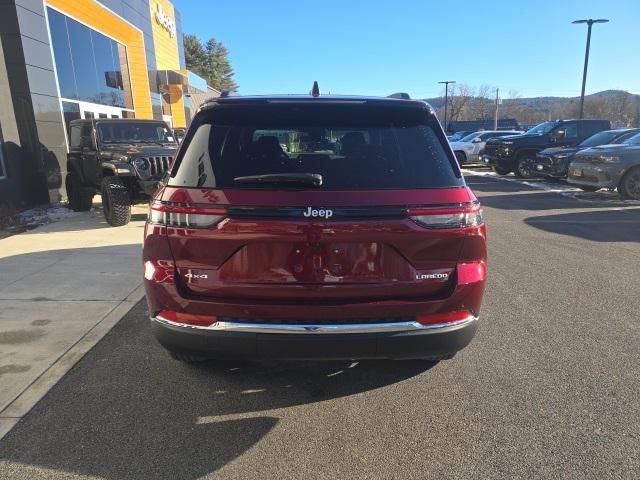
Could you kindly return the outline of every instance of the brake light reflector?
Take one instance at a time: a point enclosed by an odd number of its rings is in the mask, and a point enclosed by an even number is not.
[[[485,261],[475,261],[477,262],[459,263],[457,266],[457,285],[463,285],[486,280],[487,270]]]
[[[196,206],[191,204],[177,204],[155,201],[150,205],[148,217],[150,223],[168,226],[190,228],[200,228],[209,227],[217,224],[225,217],[226,209],[222,208],[212,208]]]
[[[409,218],[422,227],[431,228],[449,228],[476,227],[484,224],[482,210],[478,204],[473,205],[447,208],[412,208],[408,210],[408,214]]]
[[[217,317],[208,315],[197,315],[172,311],[164,310],[159,312],[157,317],[171,322],[196,326],[210,326],[217,323]]]
[[[417,322],[423,325],[429,325],[450,323],[460,321],[467,319],[472,316],[471,312],[466,310],[452,312],[435,314],[415,317]]]

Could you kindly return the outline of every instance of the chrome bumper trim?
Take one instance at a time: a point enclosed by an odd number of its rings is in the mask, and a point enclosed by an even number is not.
[[[171,326],[206,331],[224,331],[254,333],[285,334],[346,334],[369,333],[402,332],[419,331],[423,333],[445,333],[461,329],[478,320],[478,317],[472,316],[453,322],[427,325],[423,325],[415,321],[363,324],[277,324],[255,323],[225,322],[218,322],[210,326],[196,326],[173,321],[157,316],[150,318],[154,321]]]

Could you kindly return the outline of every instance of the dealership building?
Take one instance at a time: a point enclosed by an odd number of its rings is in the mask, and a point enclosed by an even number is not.
[[[207,85],[205,80],[186,70],[180,14],[169,0],[0,0],[0,153],[0,207],[19,208],[26,205],[56,202],[64,198],[64,183],[68,145],[68,125],[71,120],[83,118],[131,118],[164,120],[174,128],[185,128],[189,122],[193,111],[202,100],[217,93]]]

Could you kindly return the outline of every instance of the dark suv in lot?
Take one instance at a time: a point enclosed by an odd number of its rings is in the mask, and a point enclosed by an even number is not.
[[[98,190],[101,194],[104,214],[108,223],[113,226],[120,226],[129,222],[131,215],[131,204],[137,202],[149,199],[155,192],[173,160],[178,146],[173,134],[164,122],[151,120],[106,119],[76,120],[70,122],[69,133],[70,151],[68,155],[66,185],[67,194],[71,208],[76,211],[88,211],[91,207],[93,197]]]
[[[537,154],[537,159],[535,165],[535,170],[537,174],[551,179],[562,180],[567,178],[568,174],[569,165],[578,152],[585,149],[597,146],[621,143],[639,133],[640,129],[634,128],[621,128],[619,129],[607,130],[599,132],[586,139],[575,147],[553,147],[543,150]]]
[[[222,97],[204,104],[194,118],[164,186],[154,195],[146,225],[143,254],[145,290],[154,333],[161,344],[178,360],[189,361],[234,356],[300,359],[425,358],[433,361],[449,358],[470,342],[476,330],[486,278],[486,234],[480,203],[468,188],[432,107],[403,94],[388,98],[322,96]]]
[[[521,135],[509,136],[490,140],[486,143],[483,158],[484,162],[491,166],[496,173],[503,175],[513,172],[520,178],[529,178],[535,174],[536,155],[542,150],[551,147],[572,147],[577,145],[585,139],[598,132],[612,128],[608,120],[581,119],[583,120],[561,120],[544,122],[534,127]]]

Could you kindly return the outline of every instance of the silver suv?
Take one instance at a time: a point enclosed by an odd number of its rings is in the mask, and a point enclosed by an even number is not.
[[[492,131],[480,131],[472,133],[464,137],[457,141],[450,143],[453,150],[460,165],[480,162],[479,155],[483,152],[487,139],[494,138],[510,135],[517,135],[524,132],[520,131],[490,130]]]

